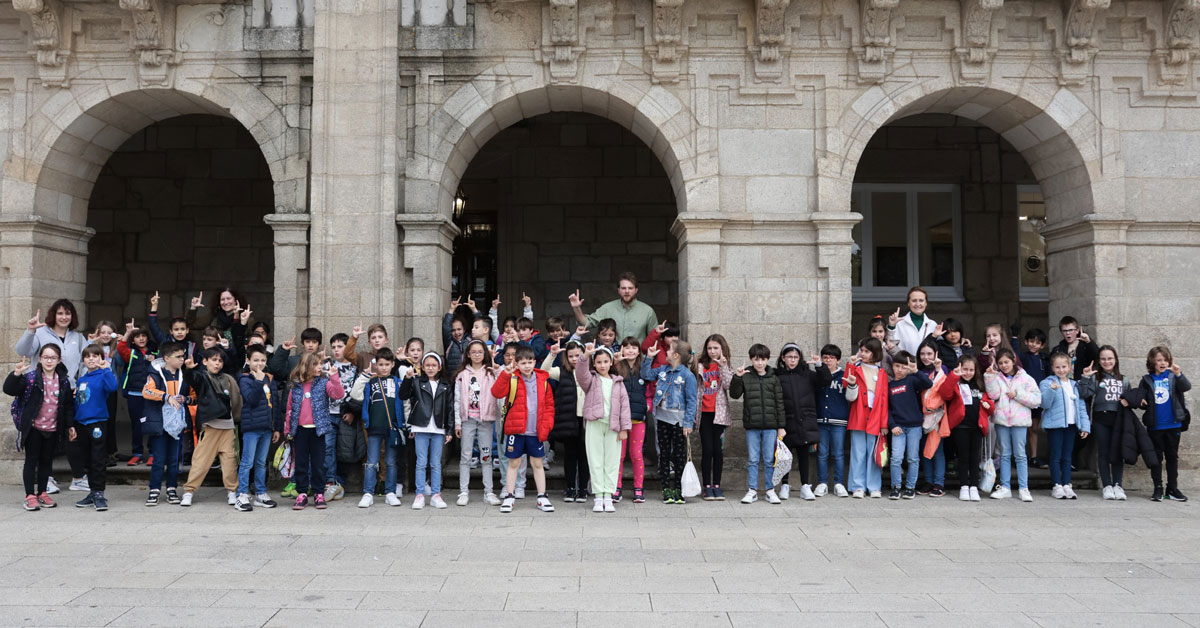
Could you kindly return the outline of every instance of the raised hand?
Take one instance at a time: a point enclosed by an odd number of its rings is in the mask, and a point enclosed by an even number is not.
[[[1180,366],[1176,363],[1172,362],[1170,369],[1173,374],[1177,377],[1181,375],[1182,371]]]
[[[985,372],[995,374],[997,373],[996,364],[996,360],[990,360],[987,368]]]
[[[667,331],[666,319],[659,324],[655,327],[655,331],[660,335],[661,335]]]
[[[647,349],[646,354],[647,357],[653,360],[660,352],[660,350],[656,345],[652,345]]]
[[[126,336],[132,335],[131,334],[138,329],[135,324],[135,321],[132,317],[129,322],[125,324]]]
[[[584,355],[590,356],[595,352],[596,346],[594,342],[590,342],[585,344],[584,351]]]
[[[575,330],[575,335],[582,337],[588,333],[588,327],[585,325],[578,325]]]
[[[720,367],[728,368],[729,364],[728,359],[722,354],[717,358],[717,362]]]
[[[748,365],[743,362],[743,365],[735,371],[735,374],[740,377],[745,375],[748,369]]]
[[[1079,334],[1080,340],[1085,343],[1090,343],[1091,341],[1089,334],[1080,327]]]
[[[252,314],[252,310],[249,309],[249,303],[246,309],[241,311],[240,316],[240,323],[244,326],[247,324]]]
[[[522,299],[525,308],[532,308],[532,299],[524,292],[522,292]]]
[[[467,294],[465,303],[472,311],[472,312],[476,311],[476,304],[470,294]]]
[[[459,306],[461,297],[456,297],[450,302],[447,313],[453,314],[458,306]]]
[[[499,296],[497,295],[493,300],[491,305],[491,309],[494,310],[498,310],[498,307],[502,302]]]
[[[193,369],[197,367],[193,357],[189,356],[184,362],[184,366],[189,369]]]
[[[28,358],[22,358],[22,360],[14,365],[13,373],[19,376],[24,374],[30,370],[31,364]]]
[[[971,348],[972,344],[969,338],[962,338],[960,342],[960,345],[965,348]]]
[[[293,350],[296,346],[296,338],[294,335],[291,339],[281,344],[281,348],[287,351]]]
[[[952,371],[955,376],[959,378],[963,378],[963,373],[961,364],[957,366],[956,366],[954,370]]]
[[[939,339],[943,336],[944,332],[944,327],[943,323],[939,323],[935,328],[936,329],[932,332],[932,336]]]
[[[96,341],[98,338],[98,334],[94,332],[92,332],[87,335],[87,339],[90,343]]]
[[[894,328],[900,318],[900,314],[901,308],[898,307],[888,318],[888,326]]]
[[[934,361],[933,365],[934,363],[935,370],[936,370],[940,372],[943,366],[943,363],[939,356]]]
[[[581,291],[577,290],[568,296],[569,305],[573,308],[581,307],[584,301],[580,296],[580,292]]]
[[[555,344],[550,345],[548,349],[550,354],[555,356],[561,352],[562,350],[561,346],[557,343],[553,343]]]
[[[1094,376],[1096,372],[1094,368],[1094,361],[1088,364],[1089,365],[1085,367],[1081,373],[1083,377],[1089,377]]]
[[[849,386],[855,386],[857,383],[857,379],[855,375],[851,373],[852,374],[847,374],[844,378],[845,383]]]
[[[159,293],[157,290],[151,298],[150,296],[150,304],[151,312],[156,312],[159,306],[160,298]]]
[[[808,362],[810,364],[820,364],[821,361],[819,356],[815,354],[810,354]]]
[[[361,320],[360,323],[352,329],[352,335],[355,337],[361,336],[364,332],[364,330]]]
[[[45,323],[41,320],[40,309],[38,309],[34,317],[30,319],[27,323],[28,330],[33,331],[41,327],[45,326]]]
[[[190,305],[190,309],[194,310],[199,309],[205,307],[203,303],[203,292],[200,292],[198,296],[191,299]]]

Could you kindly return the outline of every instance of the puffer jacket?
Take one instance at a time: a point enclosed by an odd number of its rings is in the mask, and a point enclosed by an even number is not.
[[[27,388],[32,387],[27,401],[19,409],[19,432],[18,449],[23,448],[25,442],[44,401],[45,395],[43,384],[44,373],[40,365],[35,363],[33,367],[35,371],[18,375],[10,372],[3,385],[3,392],[16,400],[14,405],[21,404]],[[56,417],[56,433],[61,437],[66,435],[75,413],[74,396],[72,392],[72,382],[65,365],[61,361],[55,371],[59,386],[58,403]]]
[[[677,366],[665,365],[653,368],[649,360],[643,360],[641,376],[650,386],[652,381],[655,388],[652,410],[661,406],[670,409],[683,411],[682,428],[689,429],[694,428],[698,404],[698,387],[695,375],[688,367],[681,364]]]
[[[865,372],[860,364],[852,363],[847,365],[843,379],[846,398],[850,405],[849,416],[847,420],[847,431],[863,431],[870,435],[880,434],[887,429],[889,413],[888,400],[888,377],[886,369],[881,364],[877,371],[873,406],[868,403],[871,397],[868,391]],[[856,382],[852,385],[845,380],[853,374]]]
[[[242,433],[266,431],[282,432],[282,407],[277,386],[270,374],[264,373],[264,379],[260,382],[247,372],[239,377],[238,385],[242,398],[242,407],[240,429]]]
[[[1063,397],[1064,389],[1067,394],[1074,396],[1074,423],[1080,432],[1091,433],[1090,421],[1086,408],[1086,404],[1080,392],[1080,388],[1075,380],[1069,380],[1065,383],[1061,382],[1057,376],[1052,375],[1040,383],[1041,404],[1043,409],[1042,418],[1042,429],[1059,429],[1068,427],[1067,404]]]
[[[822,363],[814,369],[802,363],[796,369],[778,368],[775,373],[782,387],[786,420],[786,429],[785,444],[793,449],[820,442],[820,431],[817,418],[817,400],[819,391],[830,383],[831,376],[826,366]]]
[[[1018,369],[1015,376],[1011,377],[996,373],[985,373],[985,389],[995,404],[991,419],[993,424],[1008,427],[1028,427],[1032,425],[1031,411],[1041,405],[1041,392],[1036,382],[1023,370]],[[1016,396],[1010,399],[1007,393],[1011,390],[1016,391]]]
[[[328,410],[328,398],[345,398],[345,391],[336,370],[332,370],[330,378],[319,376],[312,381],[310,402],[317,436],[323,437],[334,429],[332,418]],[[300,384],[294,384],[289,388],[287,406],[287,419],[284,425],[286,435],[294,435],[299,427],[298,421],[304,400],[303,392],[304,386]]]
[[[628,395],[630,404],[630,416],[632,423],[643,422],[648,418],[649,410],[647,394],[648,390],[647,381],[640,376],[640,373],[631,372],[628,376],[624,377],[622,381]]]
[[[555,424],[549,438],[556,441],[566,441],[581,438],[583,433],[582,420],[579,410],[579,389],[576,382],[574,372],[562,367],[551,367],[557,370],[557,384],[554,389]]]
[[[139,394],[144,386],[151,370],[156,356],[150,348],[142,349],[127,343],[123,339],[118,342],[117,350],[119,358],[126,364],[124,376],[121,382],[121,390],[127,394],[132,393]]]
[[[1145,425],[1138,418],[1133,409],[1140,406],[1145,397],[1140,388],[1126,390],[1121,396],[1129,405],[1120,407],[1113,431],[1109,456],[1109,460],[1123,460],[1126,465],[1134,465],[1140,456],[1150,470],[1159,466],[1160,460]]]
[[[735,399],[745,397],[743,405],[743,429],[786,429],[786,414],[782,386],[773,369],[768,365],[762,376],[752,369],[740,376],[735,374],[731,382],[730,396]]]
[[[575,372],[578,384],[585,393],[583,420],[588,421],[602,420],[604,415],[603,387],[598,375],[592,372],[587,354],[581,354],[577,360]],[[630,412],[630,401],[621,376],[611,375],[613,382],[609,404],[609,428],[613,431],[629,430],[632,428]]]
[[[527,410],[525,386],[518,373],[513,374],[505,370],[500,373],[493,385],[491,393],[495,398],[507,400],[510,388],[510,382],[514,377],[518,378],[515,395],[512,406],[504,417],[504,435],[517,435],[525,433],[527,422]],[[553,394],[550,389],[549,373],[540,369],[534,369],[533,373],[538,391],[536,425],[538,441],[546,441],[555,424],[555,408]]]

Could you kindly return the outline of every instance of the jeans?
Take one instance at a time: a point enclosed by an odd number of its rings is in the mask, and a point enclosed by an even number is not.
[[[143,397],[139,395],[126,394],[127,408],[131,423],[132,454],[136,456],[142,456],[144,452],[143,447],[143,440],[141,418],[145,417],[145,401]]]
[[[940,442],[932,459],[926,458],[919,454],[921,470],[926,482],[933,485],[944,488],[945,484],[946,461],[944,449],[944,442]],[[922,452],[924,449],[925,441],[925,437],[922,437],[919,447]]]
[[[167,488],[177,488],[179,471],[180,440],[165,433],[150,437],[149,445],[150,455],[154,457],[154,462],[151,468],[149,489],[158,489],[163,485],[165,471],[165,480]]]
[[[845,454],[844,450],[845,446],[846,427],[842,425],[823,424],[819,424],[821,438],[818,448],[817,466],[818,478],[818,483],[827,484],[829,477],[827,466],[828,461],[832,456],[833,464],[833,476],[835,484],[844,484]]]
[[[238,494],[248,494],[250,486],[250,473],[253,468],[255,494],[261,495],[266,493],[266,463],[273,434],[268,430],[247,432],[242,434],[242,445],[241,458],[238,468]]]
[[[633,469],[634,489],[644,488],[645,463],[643,454],[646,431],[646,422],[633,422],[627,439],[621,442],[620,458],[617,477],[617,488],[620,489],[622,484],[623,466],[627,450],[630,457]]]
[[[1011,489],[1011,474],[1013,458],[1015,457],[1018,479],[1018,488],[1028,489],[1028,462],[1026,452],[1026,443],[1028,427],[1009,427],[1001,425],[994,425],[1000,450],[1000,466],[999,473],[1001,486]]]
[[[1120,457],[1112,458],[1112,439],[1116,417],[1116,413],[1096,412],[1092,422],[1092,428],[1096,443],[1099,474],[1102,486],[1122,485],[1124,461]]]
[[[442,467],[442,451],[445,440],[445,435],[441,433],[424,433],[418,432],[413,435],[416,448],[416,455],[417,459],[414,482],[414,494],[418,494],[428,487],[433,495],[441,493]],[[426,480],[426,466],[429,467],[429,481]]]
[[[1162,463],[1164,460],[1167,472],[1167,482],[1166,487],[1168,491],[1177,489],[1178,471],[1178,452],[1181,436],[1180,428],[1161,430],[1149,430],[1148,435],[1153,443],[1160,462],[1150,468],[1154,486],[1159,487],[1163,486],[1162,470]]]
[[[293,437],[293,447],[295,454],[295,469],[294,473],[295,489],[298,494],[310,494],[314,496],[324,494],[326,471],[324,467],[325,453],[324,449],[325,443],[324,438],[316,434],[316,428],[298,427]]]
[[[56,432],[44,432],[31,427],[24,441],[25,459],[23,470],[23,478],[26,495],[38,495],[46,490],[57,443],[58,437]]]
[[[494,493],[493,478],[493,471],[491,464],[493,452],[491,445],[492,435],[494,431],[490,422],[485,422],[478,419],[465,418],[461,423],[462,436],[460,442],[459,477],[459,490],[464,493],[469,490],[470,468],[470,463],[473,453],[473,445],[478,442],[480,465],[485,494]]]
[[[898,435],[892,432],[891,439],[892,449],[891,453],[890,468],[891,483],[894,488],[900,488],[903,477],[901,471],[907,471],[907,477],[903,487],[907,489],[915,489],[920,455],[920,443],[923,431],[921,426],[914,427],[901,427],[902,433]]]
[[[715,417],[715,412],[703,412],[701,416],[699,430],[702,450],[701,454],[702,482],[703,486],[720,486],[723,469],[723,433],[726,427],[714,423]]]
[[[747,429],[746,434],[748,453],[748,490],[758,490],[759,463],[761,459],[764,476],[764,484],[766,489],[773,489],[772,474],[773,470],[775,443],[777,439],[777,429]]]
[[[960,487],[965,486],[978,486],[980,479],[980,469],[983,435],[981,430],[976,426],[965,427],[959,426],[952,430],[951,435],[955,442],[955,448],[957,452],[957,469]]]
[[[1057,485],[1067,485],[1071,483],[1071,465],[1076,435],[1078,431],[1076,426],[1070,425],[1064,428],[1053,428],[1045,430],[1048,438],[1049,450],[1049,461],[1052,484]]]
[[[497,420],[494,424],[495,437],[493,442],[495,447],[493,451],[498,452],[502,451],[499,447],[505,440],[503,432],[503,421]],[[523,457],[515,486],[524,489],[527,484],[528,458]],[[506,486],[508,471],[508,460],[502,456],[498,456],[501,460],[500,468],[501,480],[501,485]]]
[[[873,452],[879,436],[856,430],[849,431],[851,443],[851,456],[848,479],[849,483],[848,488],[851,492],[858,490],[877,491],[881,489],[882,477],[882,468],[875,464]]]
[[[397,487],[399,448],[388,445],[389,435],[367,435],[367,456],[364,466],[362,493],[367,494],[374,494],[377,484],[378,471],[382,448],[386,451],[384,459],[386,464],[385,479],[385,493],[394,493]]]
[[[341,479],[337,474],[336,451],[336,445],[337,433],[336,424],[340,422],[340,418],[333,418],[335,428],[324,436],[325,448],[325,454],[324,461],[326,472],[326,484],[341,483]]]

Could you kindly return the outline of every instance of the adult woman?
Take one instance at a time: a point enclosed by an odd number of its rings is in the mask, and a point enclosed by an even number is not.
[[[37,357],[42,346],[49,344],[57,345],[60,349],[62,362],[73,389],[80,373],[83,349],[88,343],[87,337],[76,331],[79,321],[77,310],[69,299],[57,299],[50,307],[43,321],[40,310],[27,322],[27,328],[15,345],[16,354],[33,359]]]
[[[938,339],[941,335],[941,331],[935,321],[925,315],[928,304],[928,296],[925,290],[919,286],[910,288],[907,295],[907,302],[910,312],[901,318],[899,308],[889,316],[887,327],[889,340],[893,341],[899,350],[906,351],[913,355],[917,355],[921,344],[931,333]]]

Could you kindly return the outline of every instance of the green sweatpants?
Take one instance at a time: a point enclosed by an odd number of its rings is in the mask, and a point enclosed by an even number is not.
[[[620,444],[618,432],[612,431],[606,419],[585,421],[585,444],[591,478],[592,491],[599,497],[611,496],[616,490],[620,463]]]

